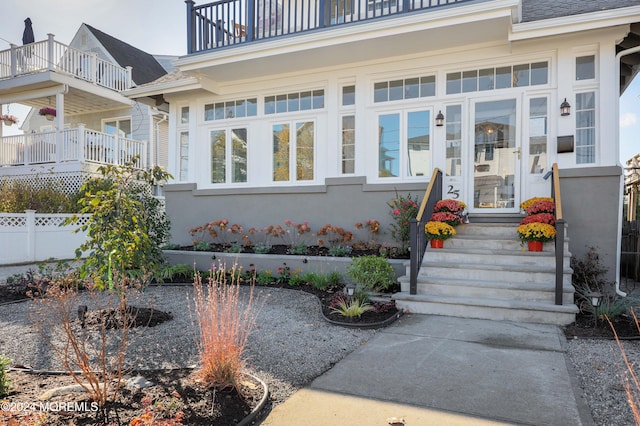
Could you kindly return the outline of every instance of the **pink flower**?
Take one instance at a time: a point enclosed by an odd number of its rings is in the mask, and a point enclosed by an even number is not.
[[[284,221],[284,224],[287,226],[291,226],[292,222],[288,219]]]
[[[393,214],[397,216],[398,215],[400,214],[400,209],[395,209],[393,212]]]

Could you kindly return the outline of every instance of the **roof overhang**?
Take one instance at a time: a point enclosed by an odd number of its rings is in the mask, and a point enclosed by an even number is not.
[[[422,54],[476,44],[503,42],[507,40],[512,23],[519,20],[519,0],[491,0],[398,15],[354,24],[334,26],[324,29],[215,49],[211,51],[180,57],[174,65],[185,73],[197,77],[201,82],[207,80],[222,83],[281,73],[290,73],[376,60],[383,56],[398,56]],[[450,13],[455,8],[456,14]]]
[[[54,71],[46,71],[37,73],[17,76],[10,79],[0,80],[0,104],[19,103],[35,108],[40,108],[46,106],[52,106],[57,93],[64,93],[64,109],[66,115],[84,114],[117,109],[132,106],[132,101],[119,93]]]

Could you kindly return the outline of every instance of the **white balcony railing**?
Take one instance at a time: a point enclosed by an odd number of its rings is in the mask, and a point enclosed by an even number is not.
[[[10,49],[0,51],[0,80],[47,71],[54,71],[70,75],[75,77],[118,92],[132,87],[131,72],[131,67],[124,68],[99,58],[93,53],[79,50],[53,40],[53,35],[49,34],[49,39],[22,46],[11,45]]]
[[[146,142],[103,133],[80,126],[76,128],[66,129],[62,131],[53,131],[10,136],[0,138],[0,166],[18,166],[34,164],[59,163],[75,161],[104,164],[120,165],[132,160],[137,156],[139,159],[135,166],[146,169],[147,147]]]

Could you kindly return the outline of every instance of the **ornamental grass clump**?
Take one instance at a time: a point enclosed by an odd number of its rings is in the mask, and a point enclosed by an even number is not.
[[[535,222],[533,223],[524,224],[518,226],[517,230],[518,236],[522,242],[526,242],[535,241],[545,242],[550,241],[554,239],[556,235],[556,230],[554,226],[543,223]]]
[[[454,227],[444,222],[434,221],[428,221],[425,226],[425,233],[429,240],[445,240],[457,234]]]
[[[230,272],[231,282],[227,282],[227,271],[222,267],[212,269],[210,278],[207,283],[203,284],[200,275],[196,274],[194,281],[194,308],[197,337],[196,341],[199,358],[199,367],[196,372],[196,377],[207,386],[222,389],[231,387],[237,389],[246,362],[244,354],[248,338],[256,322],[257,313],[254,306],[253,285],[249,287],[249,293],[246,299],[241,297],[237,269],[235,265]]]

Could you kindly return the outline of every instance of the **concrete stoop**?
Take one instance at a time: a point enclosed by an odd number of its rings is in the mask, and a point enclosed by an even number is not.
[[[516,237],[515,223],[479,223],[459,225],[456,236],[445,241],[445,249],[427,249],[419,272],[416,295],[409,295],[408,265],[406,275],[400,278],[401,291],[393,296],[398,307],[414,313],[444,315],[460,317],[564,325],[574,322],[578,310],[574,302],[574,289],[571,283],[570,255],[565,231],[563,290],[563,305],[555,305],[555,243],[545,243],[543,252],[533,253],[525,251]]]

